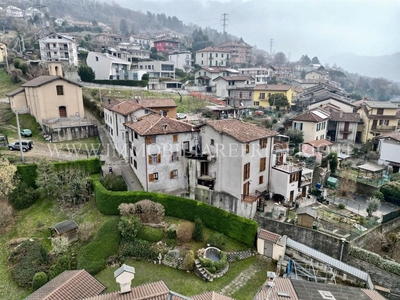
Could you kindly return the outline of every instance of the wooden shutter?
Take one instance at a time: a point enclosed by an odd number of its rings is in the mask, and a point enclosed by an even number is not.
[[[248,144],[246,144],[246,153],[249,153],[250,151],[250,145]]]
[[[158,160],[158,163],[161,163],[161,154],[158,154],[158,158],[157,156]]]
[[[174,177],[174,171],[170,171],[170,179],[173,179]]]
[[[152,164],[152,156],[150,155],[148,155],[148,163],[151,164]]]
[[[178,142],[178,136],[179,135],[175,134],[173,136],[173,142]]]
[[[247,165],[245,164],[243,168],[243,181],[247,180],[246,179],[246,175]]]
[[[149,175],[149,182],[153,182],[154,180],[154,174],[152,173],[150,174]]]
[[[151,144],[152,142],[151,136],[146,136],[146,144]]]

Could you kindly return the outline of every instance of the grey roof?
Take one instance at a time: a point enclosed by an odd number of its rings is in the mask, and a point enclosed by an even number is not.
[[[398,108],[398,105],[394,103],[390,102],[376,101],[366,101],[365,104],[372,108]]]
[[[82,85],[78,83],[64,78],[65,77],[59,76],[55,76],[48,75],[44,76],[40,76],[29,81],[21,85],[21,87],[38,87],[57,80],[62,80],[78,86],[82,87]]]
[[[122,266],[115,271],[114,272],[114,278],[116,278],[124,272],[128,272],[134,274],[135,274],[135,268],[127,265],[125,264],[122,265]]]
[[[287,247],[291,248],[303,253],[312,258],[325,263],[331,266],[336,269],[362,280],[362,281],[367,282],[369,288],[372,289],[374,288],[369,274],[356,268],[342,262],[334,258],[316,250],[289,238],[287,240]],[[309,299],[308,297],[303,299]],[[355,299],[357,298],[352,298]]]
[[[297,215],[306,214],[311,216],[315,218],[317,218],[317,214],[316,210],[311,207],[307,206],[305,207],[301,207],[297,209]]]
[[[60,234],[70,231],[70,230],[78,228],[78,224],[73,220],[68,220],[61,222],[54,225],[49,228],[55,229],[57,233]]]
[[[6,96],[11,97],[16,95],[22,92],[24,92],[24,88],[22,87],[21,87],[17,88],[17,89],[6,94]]]
[[[317,300],[325,299],[346,300],[350,299],[365,300],[371,300],[371,298],[360,288],[343,285],[337,285],[303,280],[295,279],[291,279],[291,282],[297,295],[298,299]],[[333,298],[323,298],[321,294],[325,292],[332,294]],[[379,295],[376,291],[372,291],[376,294]],[[384,299],[383,297],[378,299]]]

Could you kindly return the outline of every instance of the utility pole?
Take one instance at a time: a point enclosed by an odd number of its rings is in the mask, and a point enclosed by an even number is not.
[[[19,117],[19,112],[16,110],[15,109],[16,117],[17,124],[18,136],[19,141],[20,153],[21,161],[24,162],[24,158],[22,145],[21,136],[20,128]]]
[[[270,54],[272,57],[272,49],[273,43],[273,39],[271,39],[270,42]]]
[[[224,13],[223,13],[221,17],[222,26],[223,28],[223,32],[225,41],[226,43],[226,35],[227,35],[226,31],[227,23],[228,19],[227,18],[228,14]]]

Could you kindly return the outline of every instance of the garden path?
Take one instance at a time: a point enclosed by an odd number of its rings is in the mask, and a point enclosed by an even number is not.
[[[246,284],[256,273],[262,269],[262,264],[260,264],[256,262],[256,263],[252,265],[246,269],[241,272],[235,279],[231,281],[228,285],[221,289],[220,293],[227,296],[231,296],[241,288],[246,285]]]

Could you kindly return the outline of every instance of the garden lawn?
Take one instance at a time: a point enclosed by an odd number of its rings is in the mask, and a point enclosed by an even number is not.
[[[145,261],[140,261],[128,259],[125,263],[135,268],[135,277],[132,283],[135,286],[149,282],[153,282],[163,280],[172,291],[188,296],[192,296],[198,294],[208,291],[214,291],[219,292],[240,274],[244,270],[253,265],[263,264],[259,272],[240,289],[235,294],[238,300],[251,300],[257,292],[266,279],[266,275],[267,271],[275,270],[275,266],[261,261],[256,257],[252,257],[248,259],[230,264],[230,268],[227,274],[220,278],[216,279],[212,282],[206,282],[197,277],[194,272],[188,273],[184,271]],[[107,268],[95,276],[97,279],[107,286],[106,292],[111,292],[119,290],[119,285],[115,282],[113,274],[117,267],[112,268]]]
[[[85,204],[68,209],[61,209],[56,201],[39,199],[34,205],[27,209],[15,212],[15,222],[10,231],[5,234],[0,235],[0,299],[23,299],[33,291],[19,287],[12,278],[8,269],[8,255],[7,242],[11,239],[24,237],[35,238],[41,241],[48,251],[51,249],[50,234],[48,227],[68,219],[74,219],[79,225],[83,222],[93,222],[97,230],[108,217],[104,216],[97,210],[94,198]]]
[[[6,94],[16,89],[20,86],[20,84],[14,83],[10,80],[10,78],[7,74],[3,69],[0,69],[0,98],[4,98]]]

